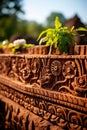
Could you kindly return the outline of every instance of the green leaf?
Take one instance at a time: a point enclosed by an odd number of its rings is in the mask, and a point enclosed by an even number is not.
[[[57,16],[55,19],[55,28],[57,29],[61,27],[62,25],[62,24]]]
[[[34,46],[34,44],[30,43],[26,44],[24,44],[23,47],[26,48]]]
[[[39,36],[38,37],[37,42],[43,35],[52,30],[51,28],[50,28],[46,30],[41,32]]]
[[[83,27],[80,27],[75,30],[77,31],[87,31],[87,29]]]

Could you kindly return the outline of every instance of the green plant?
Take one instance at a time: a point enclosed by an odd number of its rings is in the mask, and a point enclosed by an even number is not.
[[[18,51],[20,51],[20,52],[27,49],[28,48],[32,46],[33,46],[35,45],[30,43],[28,44],[25,43],[25,44],[13,46],[12,49],[12,53],[14,53]]]
[[[3,40],[5,41],[1,42],[0,47],[0,52],[10,53],[8,52],[12,53],[21,52],[21,53],[25,52],[25,54],[28,50],[28,48],[34,46],[34,44],[30,43],[26,43],[26,40],[24,39],[16,39],[18,40],[14,40],[11,44],[8,40]]]
[[[39,44],[41,45],[44,41],[46,44],[46,46],[50,46],[49,54],[51,54],[52,48],[52,47],[56,48],[58,47],[60,52],[62,53],[63,52],[67,53],[68,51],[68,45],[70,44],[75,45],[75,43],[74,36],[78,36],[80,34],[76,34],[73,32],[74,30],[79,31],[87,31],[87,29],[82,28],[76,29],[75,29],[73,25],[72,27],[69,31],[68,27],[65,26],[63,27],[61,22],[60,21],[58,17],[56,17],[55,20],[55,27],[53,28],[49,28],[44,31],[41,32],[38,38],[39,41],[40,39]]]

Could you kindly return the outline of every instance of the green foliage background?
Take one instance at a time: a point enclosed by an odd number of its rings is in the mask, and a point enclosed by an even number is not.
[[[28,21],[20,19],[19,16],[21,13],[21,16],[24,15],[24,11],[22,10],[23,8],[23,0],[19,1],[21,0],[1,0],[0,3],[0,41],[2,41],[6,39],[8,39],[9,40],[12,35],[19,34],[27,34],[31,37],[37,38],[40,33],[41,32],[45,29],[49,27],[49,26],[52,27],[53,25],[54,19],[57,14],[62,21],[63,22],[65,22],[65,20],[64,16],[60,13],[58,13],[54,12],[49,15],[46,20],[46,23],[44,25],[40,24],[35,21]]]
[[[10,39],[12,35],[19,34],[26,34],[30,36],[28,37],[32,37],[37,38],[42,31],[49,27],[53,27],[54,23],[54,20],[57,15],[60,19],[63,25],[66,21],[66,20],[63,14],[61,13],[56,12],[52,12],[47,18],[45,23],[44,24],[40,24],[35,21],[29,21],[29,20],[27,21],[20,18],[19,16],[23,16],[24,15],[23,6],[23,1],[25,0],[0,0],[0,42],[1,42],[6,39]]]

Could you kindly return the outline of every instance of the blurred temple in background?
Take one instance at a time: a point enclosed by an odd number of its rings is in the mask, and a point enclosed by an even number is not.
[[[65,22],[65,27],[66,25],[69,29],[73,26],[75,26],[75,28],[84,27],[86,26],[83,24],[78,16],[79,15],[75,15],[75,16],[67,20],[66,24]],[[84,44],[85,46],[87,43],[87,32],[84,31],[84,32],[85,35],[83,36],[78,37],[80,36],[76,37],[75,36],[75,40],[77,44],[82,45]],[[82,32],[80,31],[77,33],[82,34],[83,34],[83,30]]]

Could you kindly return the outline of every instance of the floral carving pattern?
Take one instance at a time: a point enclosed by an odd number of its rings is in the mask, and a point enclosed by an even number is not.
[[[2,56],[4,57],[0,57],[0,74],[10,77],[11,79],[19,81],[19,82],[24,84],[28,84],[32,87],[42,88],[47,89],[54,90],[60,92],[69,93],[78,96],[87,97],[87,85],[86,81],[87,75],[87,69],[86,64],[87,60],[85,58],[77,57],[70,59],[70,57],[68,58],[63,58],[61,55],[61,58],[55,58],[48,57],[50,58],[40,57],[35,57],[11,56]]]
[[[66,61],[63,66],[62,72],[63,70],[63,76],[68,79],[71,79],[75,77],[76,73],[76,66],[74,61]]]
[[[61,74],[62,67],[61,66],[61,62],[57,61],[59,60],[54,60],[51,64],[51,71],[53,75],[58,76]]]
[[[50,101],[46,101],[45,99],[32,96],[21,93],[14,90],[10,88],[6,87],[2,85],[0,85],[1,86],[0,89],[2,95],[8,98],[9,98],[18,104],[26,109],[25,114],[18,108],[14,106],[14,108],[11,104],[8,108],[8,104],[5,108],[6,113],[5,118],[5,125],[8,129],[13,123],[13,126],[15,125],[14,123],[16,123],[17,130],[18,128],[25,129],[27,127],[26,124],[27,122],[27,125],[30,125],[29,121],[31,121],[30,117],[29,119],[29,115],[30,111],[28,114],[27,110],[31,111],[33,114],[38,115],[38,116],[43,118],[43,119],[48,121],[53,124],[53,125],[58,126],[62,129],[69,129],[67,130],[73,129],[77,129],[79,130],[85,128],[83,129],[87,129],[87,114],[82,113],[63,106],[61,106],[58,104],[53,104],[50,99]],[[20,122],[22,123],[20,126]],[[14,97],[13,95],[14,92]],[[36,124],[35,125],[36,127]]]
[[[58,127],[62,129],[67,129],[71,130],[76,129],[80,130],[84,128],[85,129],[87,129],[87,102],[86,104],[87,96],[87,57],[75,56],[70,57],[70,56],[66,57],[66,58],[62,56],[57,57],[45,56],[26,56],[20,55],[14,56],[10,55],[5,56],[4,55],[0,56],[0,94],[18,104],[23,107],[24,107],[25,110],[28,110],[34,114],[40,117]],[[15,123],[17,129],[21,129],[30,128],[30,124],[26,126],[26,122],[28,124],[30,120],[29,119],[29,114],[23,115],[21,115],[20,109],[14,109],[12,105],[9,108],[8,104],[5,109],[6,109],[5,117],[6,121],[6,126],[8,129],[11,125],[15,126]],[[31,121],[32,130],[34,126],[35,125],[33,121]],[[21,127],[20,125],[19,121],[20,123],[21,121]]]

